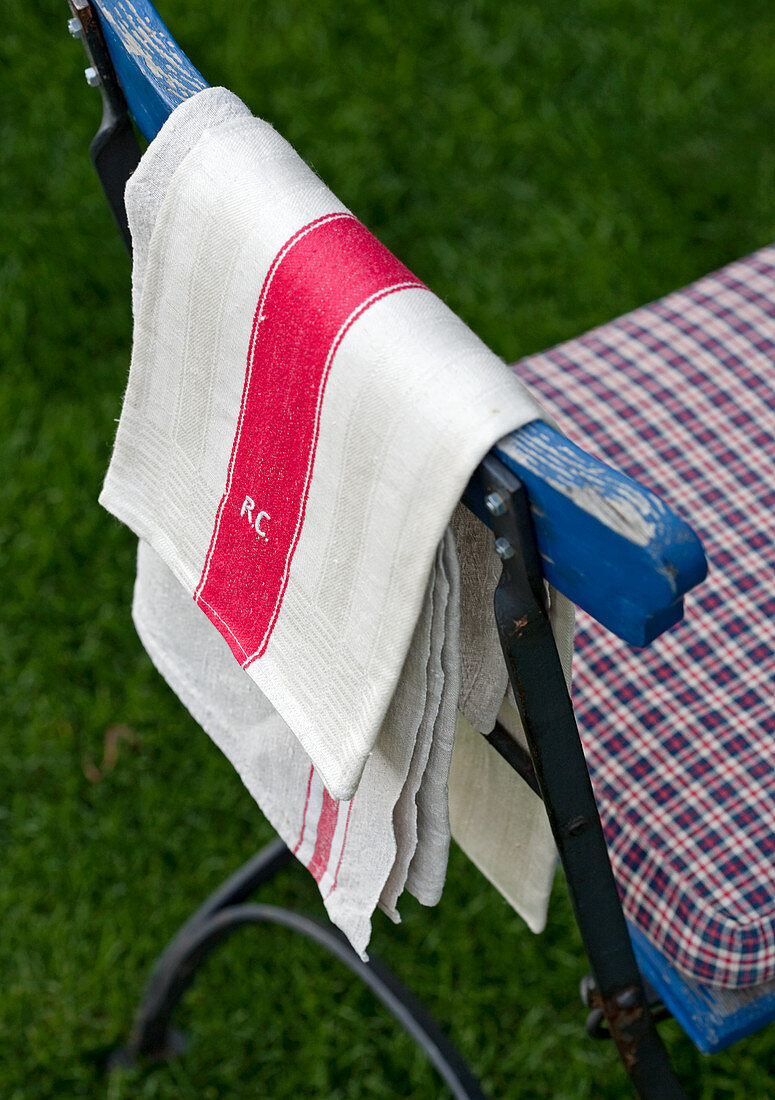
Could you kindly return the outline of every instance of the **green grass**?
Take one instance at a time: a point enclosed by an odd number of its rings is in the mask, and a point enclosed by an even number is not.
[[[179,1062],[101,1078],[98,1053],[124,1037],[144,978],[157,950],[206,893],[271,835],[270,830],[226,763],[155,674],[130,625],[134,539],[96,505],[124,388],[130,344],[129,269],[85,153],[99,114],[97,96],[83,82],[81,49],[65,33],[65,0],[6,0],[0,46],[0,469],[0,575],[4,587],[0,623],[0,1094],[5,1100],[266,1097],[438,1097],[439,1082],[403,1035],[339,967],[278,931],[246,931],[211,963],[183,1005],[179,1022],[197,1038]],[[543,0],[375,4],[364,0],[211,4],[166,0],[162,14],[210,81],[229,85],[279,128],[351,207],[498,351],[510,359],[546,346],[685,283],[775,237],[774,24],[771,0]],[[373,949],[409,981],[468,1057],[494,1097],[617,1098],[627,1093],[613,1050],[584,1039],[575,987],[586,967],[563,887],[557,885],[548,933],[535,939],[459,853],[453,853],[447,892],[436,911],[407,902],[401,928],[376,917]],[[707,1061],[669,1024],[664,1031],[683,1079],[697,1097],[758,1099],[773,1094],[775,1043],[771,1030]],[[266,896],[321,912],[313,887],[301,873],[287,873]],[[120,723],[132,728],[114,767],[98,777],[106,730]]]

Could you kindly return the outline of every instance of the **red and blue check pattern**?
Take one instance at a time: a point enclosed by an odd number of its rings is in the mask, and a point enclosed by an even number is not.
[[[578,443],[655,491],[696,529],[709,559],[709,580],[687,598],[685,620],[644,650],[633,649],[580,612],[576,643],[574,702],[617,879],[629,918],[682,972],[707,983],[728,986],[756,985],[775,975],[775,249],[771,246],[665,298],[548,351],[521,361],[516,369]]]

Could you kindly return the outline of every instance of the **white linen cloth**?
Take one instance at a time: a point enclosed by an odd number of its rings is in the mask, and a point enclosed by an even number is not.
[[[430,905],[441,895],[449,838],[447,787],[458,699],[476,729],[490,729],[503,699],[506,676],[493,628],[481,629],[482,564],[492,558],[491,545],[465,563],[462,601],[454,537],[444,529],[475,465],[497,438],[542,413],[512,373],[443,304],[367,233],[276,132],[224,89],[207,89],[178,107],[149,148],[126,191],[133,246],[134,345],[129,383],[101,502],[140,537],[134,617],[143,642],[163,675],[237,768],[274,826],[317,879],[330,915],[363,953],[377,902],[397,920],[396,901],[405,886]],[[455,810],[465,835],[478,836],[492,825],[463,767],[456,767]],[[545,837],[531,848],[550,879],[555,849]],[[456,522],[458,538],[477,543],[465,513]],[[460,632],[472,642],[461,669]]]
[[[390,875],[390,900],[382,906],[397,920],[396,904],[417,847],[416,810],[413,836],[403,818],[394,825],[394,810],[402,792],[413,757],[413,741],[400,727],[403,716],[416,721],[425,691],[425,670],[418,648],[427,647],[431,625],[427,613],[414,636],[407,663],[409,675],[403,676],[389,708],[394,721],[386,722],[367,761],[357,792],[350,801],[334,802],[295,736],[250,677],[241,670],[223,639],[151,547],[141,539],[132,615],[141,640],[155,665],[196,720],[228,758],[274,828],[316,880],[330,918],[343,930],[357,951],[364,956],[371,932],[371,918]],[[446,847],[434,847],[433,877],[419,881],[428,904],[438,900],[446,864]]]

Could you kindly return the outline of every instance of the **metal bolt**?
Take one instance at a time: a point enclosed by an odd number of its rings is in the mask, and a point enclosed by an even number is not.
[[[495,542],[495,549],[501,560],[506,561],[513,557],[515,553],[514,548],[508,540],[504,538],[498,538]]]
[[[497,517],[502,516],[507,512],[505,499],[497,492],[492,492],[485,498],[485,506],[490,514]]]
[[[597,988],[594,979],[591,975],[585,975],[580,982],[579,990],[581,1001],[587,1008],[591,1008],[597,995]]]
[[[633,1008],[639,1003],[639,995],[637,990],[629,987],[616,996],[616,1002],[618,1007],[626,1010]]]
[[[84,74],[86,79],[87,84],[91,87],[98,87],[100,83],[100,78],[96,69],[92,65],[84,70]]]
[[[587,829],[589,822],[582,814],[569,820],[564,826],[564,831],[571,836],[576,836],[581,834]]]
[[[74,39],[78,39],[82,37],[83,33],[82,25],[79,19],[75,17],[69,19],[67,24],[69,32]]]

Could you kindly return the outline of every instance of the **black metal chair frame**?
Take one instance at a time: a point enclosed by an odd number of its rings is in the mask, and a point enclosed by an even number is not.
[[[487,738],[490,744],[544,800],[592,974],[584,986],[591,1034],[610,1034],[637,1095],[648,1100],[686,1100],[654,1023],[666,1013],[645,988],[634,955],[611,866],[576,723],[548,617],[544,582],[525,487],[503,464],[489,455],[476,470],[463,501],[493,529],[504,566],[495,597],[495,614],[505,659],[530,751],[529,756],[499,725]],[[159,957],[146,988],[128,1043],[110,1057],[109,1066],[130,1065],[139,1058],[162,1059],[181,1052],[182,1038],[171,1026],[173,1012],[204,961],[229,934],[249,924],[276,924],[308,937],[330,952],[364,982],[420,1046],[458,1100],[482,1100],[485,1093],[459,1053],[409,991],[375,958],[365,964],[333,926],[273,905],[249,904],[247,899],[294,858],[282,841],[275,839],[233,875],[186,922]],[[87,0],[73,0],[89,58],[98,75],[103,102],[103,120],[89,150],[122,237],[131,246],[122,192],[141,155],[100,27]]]

